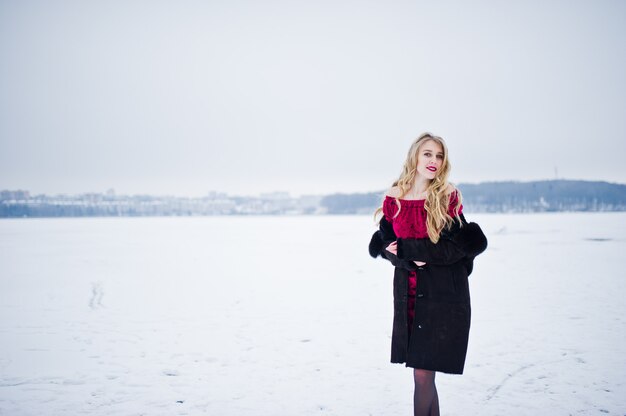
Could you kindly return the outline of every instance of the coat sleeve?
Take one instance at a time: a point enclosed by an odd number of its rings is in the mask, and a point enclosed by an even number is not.
[[[418,267],[413,261],[400,259],[392,253],[384,249],[392,242],[397,240],[391,223],[382,216],[379,226],[379,230],[372,235],[369,246],[369,253],[373,258],[380,257],[389,261],[393,265],[410,271],[419,269]]]
[[[438,243],[434,244],[428,238],[420,239],[397,239],[397,257],[402,260],[418,261],[438,265],[446,265],[453,264],[464,259],[472,259],[484,251],[487,247],[487,240],[479,225],[473,222],[467,223],[463,215],[461,215],[462,228],[457,222],[449,231],[443,232]]]

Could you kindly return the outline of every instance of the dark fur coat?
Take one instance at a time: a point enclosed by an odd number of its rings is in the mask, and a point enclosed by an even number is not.
[[[391,363],[404,363],[410,367],[462,375],[467,351],[471,314],[468,278],[472,271],[474,258],[487,248],[487,239],[477,223],[468,223],[462,214],[460,222],[456,221],[450,229],[442,231],[440,239],[435,245],[428,238],[420,239],[397,239],[391,224],[383,216],[378,230],[372,235],[369,246],[370,255],[375,258],[379,256],[389,261],[395,266],[393,287],[394,301],[394,312],[391,355]],[[417,274],[417,283],[415,303],[415,315],[410,340],[408,335],[407,316],[408,276],[413,269]],[[398,255],[394,255],[385,249],[392,241],[397,241]],[[425,266],[417,266],[413,260],[425,262]]]

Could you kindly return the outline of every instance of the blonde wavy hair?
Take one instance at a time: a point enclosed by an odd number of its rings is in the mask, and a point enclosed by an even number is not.
[[[451,170],[447,146],[443,139],[430,133],[423,133],[413,143],[410,148],[400,176],[392,185],[399,187],[400,195],[394,198],[398,208],[394,218],[400,213],[401,207],[400,199],[408,193],[414,183],[416,172],[419,151],[422,145],[431,140],[440,144],[443,150],[443,164],[434,179],[430,181],[426,191],[427,195],[424,205],[427,215],[427,227],[429,239],[434,243],[438,242],[442,230],[452,225],[454,218],[448,214],[449,201],[452,194],[447,192],[449,186],[448,177]],[[462,193],[457,189],[458,200],[452,211],[460,224],[459,210],[462,203]],[[381,219],[377,219],[378,214],[382,212],[382,205],[374,213],[374,221],[378,224]]]

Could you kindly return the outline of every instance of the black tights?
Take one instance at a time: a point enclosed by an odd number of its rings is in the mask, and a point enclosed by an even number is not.
[[[414,369],[414,379],[415,383],[414,400],[414,416],[439,416],[439,405],[437,392],[435,384],[435,372],[421,369]]]

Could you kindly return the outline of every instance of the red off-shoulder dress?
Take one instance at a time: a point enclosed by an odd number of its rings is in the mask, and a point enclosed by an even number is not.
[[[393,225],[394,232],[398,238],[428,238],[426,218],[427,218],[427,213],[424,207],[425,199],[417,200],[410,200],[400,199],[401,209],[398,217],[393,218],[398,210],[395,198],[386,195],[383,204],[383,212],[385,219]],[[409,271],[408,290],[407,315],[409,334],[411,331],[415,313],[415,300],[417,277],[417,271]],[[457,202],[458,194],[456,190],[450,196],[448,214],[454,217],[454,208]],[[459,216],[462,212],[463,204],[459,209]]]

